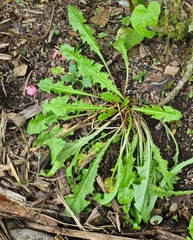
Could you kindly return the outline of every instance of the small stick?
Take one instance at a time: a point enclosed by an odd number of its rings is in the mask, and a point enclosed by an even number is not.
[[[4,84],[1,78],[1,85],[4,93],[7,98],[7,94],[5,89]]]
[[[25,82],[23,92],[23,96],[25,96],[26,89],[28,82],[29,79],[32,73],[32,72],[31,70],[27,77]]]
[[[186,67],[186,71],[182,79],[181,78],[177,85],[168,96],[161,101],[161,102],[157,105],[161,107],[168,103],[169,101],[175,97],[182,88],[184,85],[189,79],[193,72],[193,54],[191,58],[188,62]]]

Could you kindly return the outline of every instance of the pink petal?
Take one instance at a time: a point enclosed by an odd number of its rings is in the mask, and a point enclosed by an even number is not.
[[[59,50],[55,50],[52,56],[53,60],[54,59],[56,58],[58,54],[60,54]]]
[[[30,96],[34,96],[37,92],[38,91],[36,87],[32,85],[27,87],[26,88],[27,94]]]
[[[65,61],[66,59],[66,58],[62,56],[61,59],[61,61]]]

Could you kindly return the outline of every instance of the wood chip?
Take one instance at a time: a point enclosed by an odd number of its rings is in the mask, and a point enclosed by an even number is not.
[[[6,54],[0,53],[0,60],[12,60],[12,56],[10,54]]]

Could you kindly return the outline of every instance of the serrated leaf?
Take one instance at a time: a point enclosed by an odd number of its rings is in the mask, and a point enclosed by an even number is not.
[[[61,152],[64,147],[65,143],[65,141],[64,141],[60,138],[50,137],[52,138],[50,138],[46,140],[46,144],[49,146],[51,153],[51,160],[52,158],[51,163],[53,164],[56,159],[57,155]]]
[[[134,190],[133,189],[126,186],[127,187],[120,188],[117,195],[117,199],[119,203],[120,204],[124,205],[128,205],[131,204],[132,200],[133,201],[134,194]]]
[[[69,21],[72,27],[75,32],[78,31],[84,44],[84,42],[87,42],[89,45],[91,50],[95,52],[100,58],[105,66],[107,67],[107,66],[102,54],[101,54],[99,46],[95,39],[93,35],[94,33],[94,32],[89,26],[85,24],[86,20],[83,16],[81,11],[71,6],[69,6],[68,9],[68,13]],[[66,55],[65,56],[66,58]]]
[[[108,36],[108,34],[104,32],[102,32],[98,34],[98,37],[99,39],[104,37]]]
[[[153,159],[158,162],[159,166],[155,168],[162,174],[162,175],[165,180],[167,183],[170,190],[173,190],[173,178],[174,174],[173,173],[168,171],[168,161],[164,160],[161,156],[159,148],[154,144],[152,145],[153,155]]]
[[[69,114],[70,113],[74,113],[78,114],[81,112],[89,110],[94,112],[98,110],[105,110],[108,108],[101,106],[96,106],[89,103],[87,104],[83,103],[83,100],[78,101],[70,103],[68,102],[69,98],[69,96],[65,96],[63,97],[58,97],[53,99],[48,102],[44,103],[43,107],[47,112],[51,111],[57,116],[65,116]]]
[[[110,102],[121,103],[122,102],[121,98],[114,94],[110,92],[103,92],[100,96],[101,98]]]
[[[92,61],[88,59],[84,58],[85,59],[81,59],[77,62],[78,68],[81,74],[86,77],[91,78],[93,82],[93,84],[100,84],[100,87],[103,89],[107,88],[106,89],[113,92],[122,98],[122,95],[117,88],[109,78],[108,79],[109,75],[107,73],[103,72],[101,72],[102,65],[97,63],[93,64],[93,61]]]
[[[65,58],[69,61],[70,60],[75,60],[76,62],[80,59],[84,57],[80,54],[81,52],[81,50],[76,49],[67,44],[63,44],[60,46],[60,50],[62,54],[65,54]]]
[[[58,66],[51,68],[51,73],[54,75],[64,74],[64,68],[61,67],[61,66]]]
[[[57,122],[57,116],[51,112],[45,115],[41,114],[37,114],[35,118],[36,119],[32,118],[30,121],[28,125],[27,130],[28,134],[38,134],[43,131],[47,129],[53,122]]]
[[[93,84],[99,84],[103,90],[105,87],[108,91],[112,91],[113,92],[120,97],[123,98],[123,96],[117,88],[109,78],[108,79],[109,75],[105,72],[101,72],[102,65],[97,63],[94,64],[94,61],[84,57],[80,55],[80,53],[76,51],[75,50],[74,48],[66,44],[63,44],[60,48],[61,53],[64,54],[67,60],[72,60],[76,61],[78,70],[83,77],[90,78],[92,79]]]
[[[57,97],[51,100],[46,102],[47,103],[44,103],[43,107],[47,112],[51,112],[50,111],[54,113],[57,117],[62,116],[68,115],[67,114],[67,109],[64,107],[67,105],[69,107],[67,103],[69,99],[69,96],[66,96],[62,97]]]
[[[51,129],[51,131],[46,130],[41,132],[35,140],[34,142],[34,146],[40,146],[42,144],[48,139],[60,133],[63,129],[59,127],[61,126],[57,125],[55,126]]]
[[[151,107],[145,106],[141,108],[137,107],[132,107],[132,109],[143,113],[148,115],[152,115],[151,117],[158,120],[162,120],[164,122],[168,122],[178,120],[182,117],[182,115],[179,110],[174,109],[170,106],[164,106],[163,109],[160,107],[155,105],[151,105]]]
[[[94,96],[91,94],[89,94],[85,92],[78,90],[72,88],[74,87],[70,86],[65,86],[63,82],[64,81],[58,81],[57,83],[53,83],[53,79],[51,78],[47,78],[43,80],[42,80],[38,83],[38,87],[43,91],[50,93],[52,93],[49,91],[52,91],[58,94],[64,93],[70,95],[79,95],[90,96]]]
[[[143,36],[144,36],[148,38],[152,38],[155,33],[156,32],[151,31],[147,29],[147,26],[156,26],[158,22],[158,18],[160,11],[160,5],[158,2],[154,1],[152,2],[150,2],[147,8],[144,5],[140,4],[134,8],[134,9],[131,16],[131,22],[134,29],[136,31]]]
[[[87,78],[83,77],[81,81],[82,86],[86,88],[91,88],[92,87],[92,83],[91,78]]]
[[[103,121],[108,118],[112,116],[116,111],[117,110],[112,109],[108,109],[110,110],[107,110],[101,113],[98,117],[98,121]]]
[[[58,170],[62,167],[63,167],[65,161],[70,157],[74,155],[78,152],[79,152],[80,148],[87,144],[90,140],[94,138],[106,128],[110,123],[111,122],[108,122],[106,123],[93,133],[84,137],[83,137],[80,139],[75,141],[69,142],[66,143],[64,148],[58,155],[56,159],[53,164],[52,168],[51,169],[46,175],[46,176],[50,176],[54,175],[57,171]]]
[[[89,201],[85,200],[85,197],[89,194],[93,192],[94,188],[93,184],[97,175],[99,164],[108,147],[110,143],[107,143],[103,149],[98,153],[96,158],[94,160],[90,165],[89,168],[84,171],[84,175],[83,178],[80,183],[73,188],[73,198],[69,197],[66,198],[66,200],[69,206],[76,216],[90,203]]]

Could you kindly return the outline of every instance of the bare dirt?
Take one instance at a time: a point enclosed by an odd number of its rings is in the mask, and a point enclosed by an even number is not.
[[[116,0],[105,2],[100,1],[86,1],[85,5],[83,1],[45,1],[41,4],[37,1],[21,1],[17,4],[13,1],[4,1],[0,6],[0,22],[7,22],[6,26],[21,35],[34,38],[44,36],[48,28],[54,4],[56,8],[49,33],[45,38],[37,41],[20,38],[9,33],[0,28],[0,107],[1,111],[0,142],[0,189],[7,189],[24,197],[26,204],[20,209],[21,201],[6,195],[0,191],[1,224],[0,228],[3,239],[9,239],[5,229],[7,218],[13,220],[17,226],[35,228],[32,222],[41,223],[39,230],[53,233],[52,226],[58,226],[77,230],[76,223],[65,215],[62,200],[57,198],[60,184],[66,184],[61,177],[66,173],[62,170],[51,179],[38,176],[39,168],[48,167],[50,159],[48,150],[43,149],[36,153],[28,152],[36,136],[29,136],[26,131],[29,118],[24,123],[21,128],[15,125],[18,115],[14,115],[32,106],[37,106],[49,96],[39,91],[34,97],[26,95],[26,86],[35,85],[42,79],[53,76],[50,71],[52,66],[61,65],[64,69],[68,69],[68,63],[58,58],[52,59],[53,52],[62,44],[67,43],[73,46],[80,47],[85,55],[98,61],[97,57],[89,50],[87,46],[82,44],[79,36],[73,32],[68,22],[67,9],[68,5],[74,6],[81,10],[84,16],[95,31],[96,39],[99,32],[104,32],[108,34],[105,38],[97,39],[106,60],[112,62],[109,66],[116,83],[121,90],[124,86],[125,70],[123,61],[110,44],[114,41],[117,31],[121,25],[119,21],[119,15],[125,16],[129,14],[129,10],[121,7]],[[150,103],[157,103],[166,96],[182,77],[186,69],[186,65],[192,54],[192,41],[188,36],[182,41],[173,42],[171,38],[167,46],[167,36],[160,38],[156,36],[152,39],[147,39],[141,44],[133,48],[129,53],[130,59],[130,81],[128,95],[135,104]],[[182,196],[164,199],[157,202],[154,212],[162,215],[163,220],[160,225],[154,226],[149,223],[143,226],[139,232],[134,231],[130,226],[122,221],[120,233],[116,228],[106,229],[102,226],[113,224],[107,217],[107,208],[100,208],[101,220],[95,223],[98,232],[139,239],[176,239],[181,236],[185,238],[188,234],[187,229],[190,218],[193,213],[192,196]],[[184,161],[193,157],[193,91],[192,78],[169,104],[180,111],[183,116],[179,123],[174,122],[168,125],[172,130],[179,145],[180,153],[179,162]],[[172,140],[168,137],[163,128],[159,130],[154,129],[158,122],[147,117],[147,122],[155,142],[160,149],[163,156],[171,165],[174,148]],[[164,77],[163,73],[166,67],[173,65],[179,69],[174,78],[174,85],[155,91],[148,91],[149,85],[154,81],[158,81]],[[193,189],[193,178],[192,165],[184,169],[176,186],[176,190],[184,190]],[[106,12],[113,8],[122,12],[115,14],[111,14],[105,25],[101,27],[94,23],[92,18],[98,6],[103,6]],[[99,171],[101,177],[106,177],[107,171],[113,167],[112,163],[116,152],[116,145],[108,155],[109,160],[104,162]],[[142,76],[142,81],[133,80],[133,76],[144,70],[147,72]],[[80,215],[79,221],[84,224],[89,214],[85,212]],[[19,72],[15,70],[18,66],[22,66]],[[166,238],[162,231],[168,232]],[[37,157],[41,156],[41,164]],[[64,239],[65,232],[62,237],[56,239]],[[69,191],[68,187],[62,191]],[[75,237],[79,235],[66,235]],[[112,164],[107,166],[108,161]],[[9,207],[13,205],[13,210]],[[88,229],[94,231],[92,227]]]

